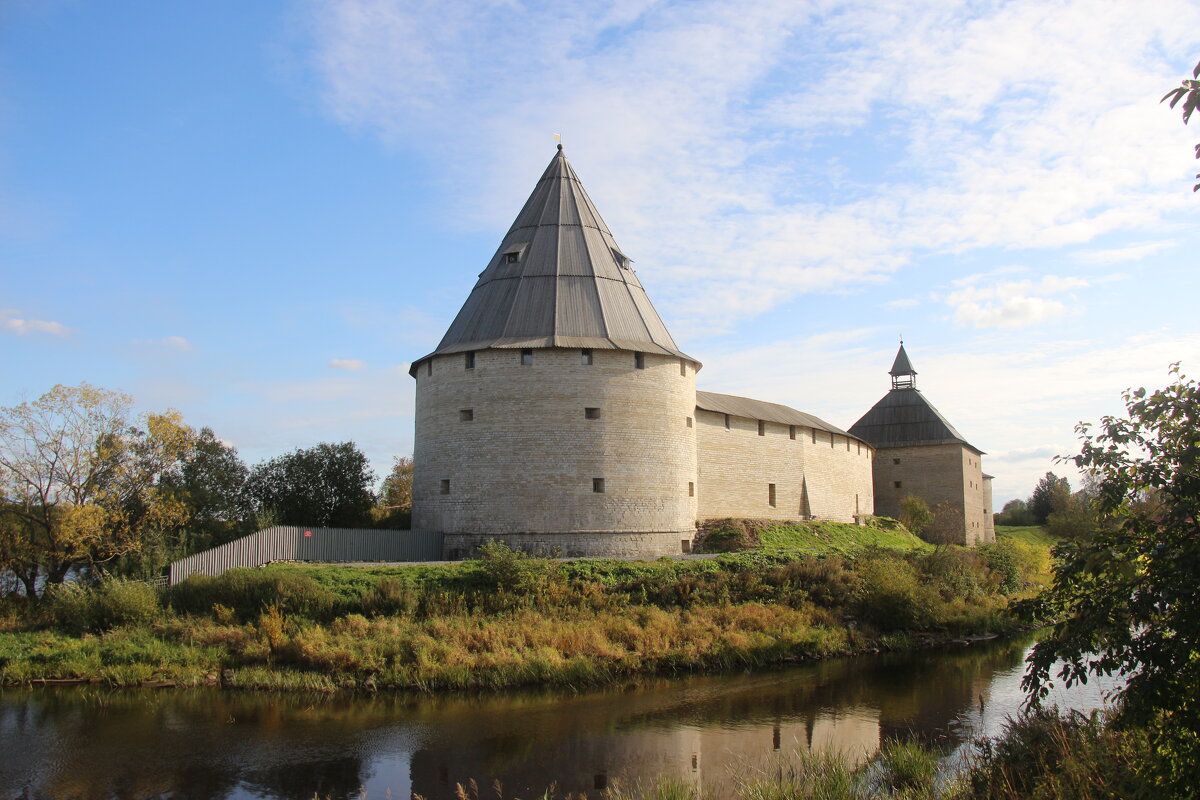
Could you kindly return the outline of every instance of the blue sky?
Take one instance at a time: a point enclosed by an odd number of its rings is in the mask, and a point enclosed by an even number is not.
[[[434,348],[562,138],[571,161],[682,349],[704,362],[700,387],[785,403],[847,428],[881,396],[901,333],[927,396],[986,457],[999,505],[1027,494],[1056,454],[1075,452],[1074,423],[1118,411],[1123,388],[1165,383],[1171,361],[1195,374],[1200,347],[1196,307],[1200,198],[1190,192],[1199,132],[1157,101],[1200,61],[1200,6],[1194,2],[948,2],[571,2],[220,2],[8,0],[0,15],[0,405],[35,398],[55,384],[87,382],[133,394],[142,410],[179,409],[192,426],[210,426],[251,462],[322,441],[356,440],[380,470],[412,448],[413,387],[406,365]]]

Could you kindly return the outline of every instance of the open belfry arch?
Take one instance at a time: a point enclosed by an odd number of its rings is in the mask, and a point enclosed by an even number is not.
[[[916,387],[916,372],[902,341],[890,371],[892,389],[850,428],[850,433],[870,443],[877,451],[874,468],[875,508],[877,515],[899,517],[901,499],[910,495],[922,498],[931,509],[952,510],[960,538],[959,544],[971,545],[995,541],[992,508],[992,477],[982,471],[982,451],[970,444]]]
[[[690,551],[698,519],[717,516],[793,519],[810,516],[851,522],[872,513],[871,463],[874,449],[862,439],[788,406],[695,390],[700,361],[680,350],[650,301],[628,257],[609,231],[560,146],[435,351],[413,361],[410,372],[416,381],[413,528],[442,532],[446,558],[466,557],[487,540],[499,540],[519,549],[575,555],[658,556]]]

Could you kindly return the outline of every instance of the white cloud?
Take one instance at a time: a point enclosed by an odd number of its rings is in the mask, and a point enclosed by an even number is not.
[[[190,341],[184,337],[175,335],[171,335],[160,339],[149,340],[143,339],[137,339],[133,340],[134,344],[140,346],[153,350],[162,350],[171,351],[179,353],[190,353],[194,349]]]
[[[771,1],[746,5],[720,2],[504,3],[345,0],[311,5],[315,61],[329,114],[348,125],[376,132],[392,145],[444,156],[443,184],[462,206],[454,216],[468,226],[506,227],[550,152],[552,131],[562,131],[568,152],[581,154],[582,178],[623,245],[645,268],[655,296],[669,300],[684,318],[719,315],[731,325],[808,292],[828,292],[883,281],[926,251],[957,252],[993,247],[1055,248],[1092,242],[1101,235],[1157,225],[1192,201],[1182,187],[1190,141],[1187,130],[1153,113],[1152,103],[1192,47],[1200,9],[1188,0],[1165,0],[1149,15],[1136,3],[1112,3],[1099,14],[1091,0],[991,2],[977,4]],[[1049,318],[1066,310],[1062,301],[1034,297],[1000,312],[992,324]],[[852,134],[862,154],[813,157],[829,136]],[[500,46],[497,30],[522,30],[521,48]]]
[[[889,310],[901,310],[914,308],[920,305],[920,301],[914,298],[902,298],[883,303],[882,307]]]
[[[329,366],[336,369],[348,371],[358,371],[364,369],[366,365],[363,361],[356,359],[333,359],[328,362]]]
[[[23,336],[33,333],[42,333],[54,336],[64,337],[71,333],[71,329],[59,322],[40,320],[29,320],[14,316],[20,312],[12,310],[0,310],[0,328],[10,333]]]
[[[1131,261],[1139,261],[1154,254],[1175,246],[1177,243],[1173,241],[1157,241],[1140,243],[1118,248],[1084,251],[1076,254],[1075,259],[1081,262],[1095,264],[1110,264]]]
[[[960,288],[945,296],[945,302],[953,308],[956,324],[978,328],[1012,328],[1033,325],[1063,316],[1069,311],[1068,301],[1073,301],[1074,297],[1068,296],[1065,301],[1049,296],[1068,293],[1073,289],[1087,287],[1090,283],[1080,278],[1047,275],[1037,282],[1030,280],[1005,281],[988,284],[979,283],[978,276],[970,276],[955,282]]]

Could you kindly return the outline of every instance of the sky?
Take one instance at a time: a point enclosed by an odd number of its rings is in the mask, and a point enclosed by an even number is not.
[[[1191,193],[1200,128],[1158,101],[1200,61],[1200,4],[1193,0],[892,1],[579,0],[569,3],[463,0],[190,0],[0,0],[0,406],[35,399],[55,385],[87,383],[132,394],[140,411],[179,410],[192,427],[209,426],[250,464],[323,441],[356,441],[380,474],[412,449],[414,392],[407,365],[435,348],[562,139],[567,155],[681,349],[703,362],[698,387],[791,405],[847,429],[881,397],[901,335],[925,395],[984,456],[997,504],[1027,495],[1046,470],[1077,477],[1053,457],[1078,452],[1075,424],[1120,412],[1126,387],[1166,385],[1171,362],[1200,372],[1200,195]]]

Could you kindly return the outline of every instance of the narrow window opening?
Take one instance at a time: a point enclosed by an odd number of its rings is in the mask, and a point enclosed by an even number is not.
[[[635,352],[635,368],[640,370],[645,368],[645,362],[644,353],[640,352]]]
[[[463,409],[459,411],[460,415],[460,421],[468,422],[473,420],[473,409]]]
[[[440,482],[440,493],[444,495],[450,494],[450,479],[442,479]]]
[[[765,436],[765,423],[763,420],[759,420],[758,423],[758,432],[757,430],[759,436]]]
[[[586,366],[593,364],[593,358],[592,349],[588,348],[581,349],[581,364]]]
[[[789,437],[792,441],[796,439],[796,425],[789,425]]]
[[[688,482],[688,497],[695,497],[695,489],[694,482]]]
[[[768,500],[771,507],[776,507],[776,484],[772,483],[768,483]]]
[[[835,440],[836,436],[831,431],[830,436],[830,443],[831,449],[833,449],[835,445]]]
[[[530,348],[523,348],[521,351],[521,364],[525,366],[529,366],[533,364],[533,350]]]
[[[726,430],[731,430],[731,422],[729,414],[724,414],[724,426]]]
[[[687,370],[686,363],[684,359],[679,360],[680,371],[680,375],[686,378],[687,374]]]
[[[432,375],[432,359],[428,360],[426,363],[426,371],[427,375]]]
[[[512,251],[504,253],[504,264],[515,264],[519,262],[520,254],[518,251]]]
[[[594,493],[605,493],[605,482],[604,478],[593,478],[592,483],[592,489]]]
[[[900,481],[894,481],[894,488],[902,488],[902,482]]]
[[[856,442],[857,450],[857,454],[861,456],[862,450],[862,445],[861,441],[857,441],[859,442]]]
[[[475,368],[475,351],[469,351],[464,354],[464,369],[471,370]]]
[[[693,427],[693,417],[689,416],[685,418],[686,422],[686,427],[691,428]]]
[[[601,409],[597,407],[585,407],[585,418],[591,420],[601,419]]]
[[[900,458],[893,458],[892,460],[894,465],[898,465],[902,462]]]
[[[816,444],[817,443],[817,439],[816,430],[814,427],[812,430],[811,428],[811,438],[812,444]]]

